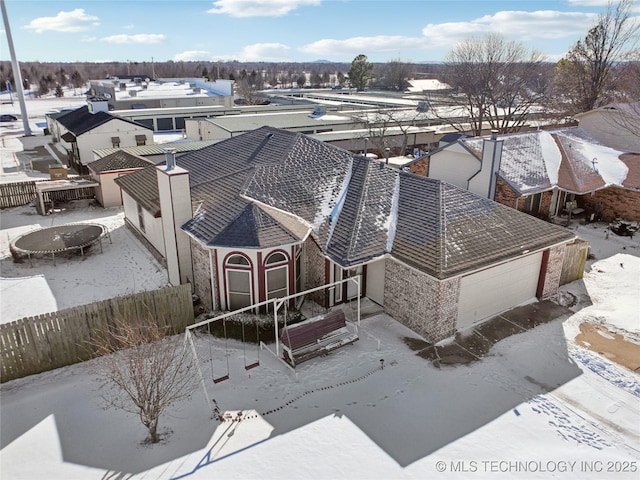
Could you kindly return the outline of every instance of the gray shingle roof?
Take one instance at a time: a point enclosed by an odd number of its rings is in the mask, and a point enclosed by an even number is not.
[[[150,212],[156,218],[161,216],[157,175],[154,165],[125,175],[113,180],[118,185],[146,210]]]
[[[446,278],[574,238],[573,233],[443,182],[389,169],[375,162],[300,134],[265,127],[182,156],[177,162],[189,172],[195,216],[181,228],[205,245],[245,248],[260,248],[299,242],[309,231],[326,255],[344,267],[360,264],[387,253],[437,278]],[[155,170],[151,167],[122,177],[116,181],[151,211],[159,206]]]
[[[400,193],[396,233],[391,253],[395,257],[439,279],[450,277],[555,244],[571,240],[575,236],[567,230],[441,181],[400,172]]]
[[[332,232],[326,249],[329,256],[339,262],[345,267],[366,262],[385,253],[388,249],[389,236],[394,213],[394,202],[397,198],[398,177],[393,170],[385,168],[383,163],[375,163],[356,156],[349,184],[344,198],[344,202]]]
[[[91,170],[97,173],[148,167],[152,163],[144,159],[121,150],[119,150],[107,156],[93,162],[88,163],[87,167]]]
[[[88,107],[83,106],[58,117],[55,119],[70,132],[77,136],[81,135],[103,124],[113,120],[117,120],[135,125],[140,128],[152,129],[141,124],[136,123],[129,120],[117,117],[107,112],[101,111],[93,113],[89,112]]]

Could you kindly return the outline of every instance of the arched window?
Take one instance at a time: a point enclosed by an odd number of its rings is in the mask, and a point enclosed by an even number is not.
[[[277,263],[284,262],[288,261],[287,260],[286,256],[282,253],[281,252],[277,252],[272,254],[268,257],[268,258],[266,262],[267,265],[271,265]]]
[[[267,294],[267,299],[277,298],[286,296],[289,294],[288,277],[288,258],[283,252],[275,252],[268,256],[265,262],[265,279]]]
[[[236,254],[226,258],[225,267],[227,289],[227,306],[229,310],[235,310],[246,307],[252,304],[252,271],[250,262],[247,258],[240,254]]]

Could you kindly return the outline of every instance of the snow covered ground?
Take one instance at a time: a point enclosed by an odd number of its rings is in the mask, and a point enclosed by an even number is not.
[[[417,335],[384,314],[362,320],[359,342],[300,365],[297,377],[265,349],[260,352],[260,367],[244,371],[245,349],[240,342],[228,342],[230,380],[213,385],[212,378],[226,372],[225,343],[202,336],[195,339],[209,394],[232,419],[242,410],[242,421],[215,422],[202,391],[172,410],[159,427],[168,434],[166,441],[151,447],[140,445],[146,434],[137,417],[102,407],[93,370],[100,359],[9,382],[0,387],[0,477],[10,479],[108,479],[312,478],[335,479],[514,478],[637,479],[640,466],[640,375],[575,342],[581,322],[603,325],[632,342],[640,343],[640,238],[607,236],[604,225],[577,226],[576,233],[590,242],[594,256],[583,279],[563,287],[563,298],[575,298],[574,314],[498,342],[484,359],[468,365],[436,368],[409,347]],[[2,318],[42,312],[130,292],[139,287],[165,284],[167,275],[122,225],[122,210],[92,208],[59,212],[47,217],[38,216],[29,206],[1,212],[1,298]],[[109,225],[114,243],[104,242],[104,250],[54,266],[45,259],[33,264],[13,264],[8,256],[7,240],[35,226],[90,220]],[[251,358],[259,354],[255,346],[245,348]]]

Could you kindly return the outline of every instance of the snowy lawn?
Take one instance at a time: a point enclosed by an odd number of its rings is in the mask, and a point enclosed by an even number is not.
[[[0,214],[1,227],[0,248],[0,294],[2,301],[2,324],[27,317],[148,290],[153,290],[167,285],[168,279],[166,271],[124,225],[124,215],[122,207],[104,209],[87,201],[75,201],[68,204],[68,209],[45,216],[37,214],[34,207],[27,206],[4,210]],[[50,255],[33,259],[32,264],[27,260],[22,263],[15,263],[9,252],[10,242],[26,232],[39,228],[82,222],[103,224],[109,231],[109,237],[102,239],[102,248],[97,244],[88,249],[83,257],[78,253],[69,254],[65,257],[57,256],[55,266]]]
[[[106,478],[112,472],[127,472],[140,479],[197,478],[421,478],[442,475],[457,479],[476,473],[480,479],[501,474],[506,478],[547,478],[551,472],[559,478],[605,478],[606,468],[628,470],[610,475],[614,478],[638,478],[630,471],[640,463],[640,376],[573,343],[573,324],[590,319],[589,309],[597,307],[599,287],[619,272],[606,268],[607,260],[595,263],[584,281],[595,303],[565,321],[561,319],[500,341],[483,360],[469,365],[438,369],[411,350],[405,340],[416,335],[384,314],[363,320],[359,342],[299,366],[298,379],[265,349],[260,354],[261,366],[245,373],[243,347],[239,342],[229,341],[230,380],[214,385],[211,379],[226,372],[224,341],[199,336],[196,341],[209,395],[225,411],[244,410],[245,421],[219,423],[212,419],[204,394],[199,392],[161,421],[161,427],[172,432],[165,443],[151,447],[140,445],[146,434],[136,417],[101,408],[91,367],[98,360],[2,384],[1,467],[6,478]],[[636,302],[637,285],[621,282],[616,303]],[[640,274],[640,260],[623,254],[609,262],[623,262],[630,276]],[[247,347],[247,356],[257,356],[256,346]]]

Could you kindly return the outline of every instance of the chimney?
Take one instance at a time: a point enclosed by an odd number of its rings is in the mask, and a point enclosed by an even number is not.
[[[488,187],[487,198],[494,200],[498,173],[500,169],[502,153],[503,141],[498,139],[498,130],[492,130],[490,139],[484,141],[483,147],[482,164],[482,169],[487,168],[489,176],[488,181]]]
[[[193,282],[193,272],[190,241],[189,237],[180,227],[192,218],[192,212],[189,175],[188,171],[175,164],[175,149],[165,149],[167,161],[167,168],[161,165],[156,167],[156,171],[161,213],[165,255],[170,284],[176,285]]]
[[[484,197],[494,200],[496,187],[497,175],[500,169],[501,159],[502,154],[503,140],[498,139],[498,131],[492,130],[490,138],[483,139],[483,144],[480,169],[468,180],[468,190]]]

